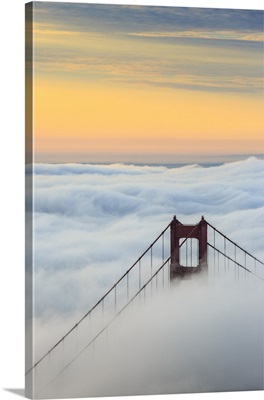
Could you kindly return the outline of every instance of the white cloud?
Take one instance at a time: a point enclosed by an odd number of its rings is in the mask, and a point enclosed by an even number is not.
[[[182,222],[196,223],[203,214],[207,220],[232,239],[259,255],[262,251],[261,245],[263,234],[263,161],[253,158],[216,167],[206,168],[195,165],[178,168],[129,166],[125,165],[54,165],[36,164],[35,169],[35,181],[34,201],[35,209],[34,230],[35,236],[36,284],[40,273],[41,279],[36,297],[36,310],[45,309],[45,298],[52,288],[44,282],[56,279],[53,270],[58,275],[74,271],[74,276],[83,270],[87,270],[87,278],[89,282],[89,271],[94,269],[107,276],[108,264],[116,264],[116,277],[124,272],[167,225],[175,213]],[[63,284],[59,284],[54,295],[53,312],[56,311],[60,291],[64,290]],[[87,301],[78,299],[70,308],[87,307]],[[109,285],[115,282],[109,278]]]
[[[259,302],[263,302],[263,293],[232,286],[218,284],[210,287],[202,281],[196,282],[184,282],[169,291],[158,296],[143,304],[133,306],[94,345],[89,348],[50,386],[41,394],[47,396],[86,396],[106,396],[202,392],[254,390],[263,388],[263,316]],[[65,354],[65,347],[58,350],[56,356],[61,361]],[[75,346],[76,337],[72,337],[71,347]],[[82,334],[79,329],[78,338]]]
[[[263,259],[264,216],[263,189],[263,161],[255,158],[207,168],[196,165],[174,168],[155,166],[67,164],[36,164],[34,168],[34,202],[35,214],[34,219],[35,281],[35,334],[36,360],[92,306],[132,264],[169,223],[175,213],[182,223],[197,223],[203,215],[213,225],[258,258]],[[218,320],[211,309],[201,317],[213,320],[219,328],[228,308],[226,306],[218,310],[221,318]],[[226,378],[225,382],[219,383],[219,389],[205,381],[201,389],[216,390],[233,390],[231,381]],[[199,385],[196,379],[199,374],[186,383],[187,392],[191,388],[199,391]],[[184,380],[192,358],[188,360],[182,371],[176,366],[177,375]],[[194,325],[187,319],[188,329],[199,330],[199,322],[196,315]],[[165,236],[165,260],[169,252],[169,231]],[[237,315],[238,327],[248,315],[246,311]],[[211,364],[216,354],[207,355],[203,366]],[[216,367],[209,372],[212,380],[214,373],[219,375],[221,367]],[[137,382],[138,387],[142,389],[142,393],[148,392],[147,386]],[[198,346],[206,352],[206,343],[199,341]],[[178,390],[168,382],[167,392]],[[227,323],[235,316],[228,309]],[[157,243],[154,253],[160,256],[161,249]],[[235,376],[234,386],[239,386],[239,377]],[[160,325],[166,325],[159,311]],[[157,381],[158,386],[166,393],[162,382]],[[182,380],[178,391],[184,391],[184,384]],[[221,339],[214,332],[211,340]],[[168,339],[161,334],[157,340]],[[209,301],[217,302],[214,295]],[[117,385],[114,375],[112,384]],[[155,319],[149,326],[157,324]],[[187,304],[186,315],[190,311]],[[105,373],[109,366],[106,362]],[[174,363],[171,354],[170,363]],[[54,324],[54,329],[50,329],[51,324]],[[220,347],[226,348],[223,342]],[[122,363],[122,355],[118,361]],[[154,382],[151,390],[155,390]],[[165,374],[162,381],[166,382]],[[228,376],[224,372],[222,377]],[[130,390],[127,383],[126,390]],[[231,340],[230,351],[233,345]],[[172,301],[177,304],[177,299]]]

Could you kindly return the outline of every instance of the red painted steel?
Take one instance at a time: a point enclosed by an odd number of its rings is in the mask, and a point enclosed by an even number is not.
[[[170,277],[171,280],[175,278],[181,278],[187,275],[203,271],[207,271],[207,223],[203,216],[198,224],[194,225],[183,225],[174,215],[174,217],[171,223],[171,232],[170,230],[171,238],[171,254]],[[198,239],[198,265],[194,267],[190,266],[182,266],[180,263],[180,248],[184,243],[188,239],[192,238]],[[180,239],[186,239],[181,244],[180,243]]]

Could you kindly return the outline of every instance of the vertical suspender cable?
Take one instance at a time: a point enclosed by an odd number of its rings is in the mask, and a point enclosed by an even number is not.
[[[129,271],[127,274],[127,301],[129,301]]]
[[[139,289],[141,289],[141,259],[139,259]]]
[[[191,257],[191,262],[190,266],[192,267],[193,266],[193,262],[192,249],[192,240],[193,240],[191,237],[191,254],[190,259]]]
[[[164,264],[164,232],[162,235],[162,264]],[[164,268],[162,268],[162,273],[163,287],[164,285]]]
[[[215,229],[213,229],[214,235],[214,249],[216,247],[215,244]],[[214,252],[214,269],[215,267],[215,250]]]
[[[116,284],[114,288],[115,302],[115,311],[116,313],[117,303],[117,287]]]
[[[224,236],[224,255],[226,256],[226,239]],[[224,258],[224,268],[226,274],[226,258],[225,256]]]
[[[150,249],[151,264],[151,278],[153,274],[153,260],[152,245]],[[152,294],[152,279],[151,281],[151,296]]]

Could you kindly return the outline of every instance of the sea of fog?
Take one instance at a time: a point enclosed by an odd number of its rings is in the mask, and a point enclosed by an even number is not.
[[[264,260],[264,162],[259,158],[251,157],[246,160],[212,166],[192,165],[178,166],[109,164],[35,164],[33,180],[34,232],[34,339],[35,361],[78,321],[133,263],[169,223],[175,214],[182,223],[196,224],[203,215],[209,222],[235,242],[260,259]],[[99,347],[108,350],[96,352],[88,378],[81,360],[77,361],[65,379],[48,390],[45,395],[55,397],[171,393],[263,389],[263,291],[259,290],[246,292],[227,283],[210,287],[203,284],[184,284],[141,308],[135,316],[125,316],[119,330],[117,326],[109,344]]]

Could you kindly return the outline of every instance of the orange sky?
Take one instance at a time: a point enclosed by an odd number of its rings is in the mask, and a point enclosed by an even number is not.
[[[244,152],[258,152],[263,139],[263,110],[262,103],[253,96],[244,98],[235,94],[192,92],[184,90],[174,91],[170,89],[155,90],[150,88],[127,88],[120,85],[111,86],[83,84],[74,82],[60,83],[39,80],[35,86],[35,119],[34,128],[37,133],[35,148],[37,152],[87,151],[104,152],[111,151],[125,153],[145,151],[157,153],[161,151],[165,153],[177,152],[178,148],[185,153],[200,153],[204,147],[204,153],[210,153],[237,152],[239,148]],[[218,148],[218,143],[224,141],[228,144],[228,148]],[[203,141],[203,145],[197,146],[196,140]],[[246,147],[241,141],[247,141]],[[248,139],[248,132],[252,133]]]
[[[106,162],[110,153],[116,154],[116,161],[133,161],[133,154],[159,154],[165,157],[169,154],[219,154],[258,153],[262,152],[264,127],[263,98],[260,88],[262,80],[258,73],[261,62],[261,54],[251,50],[250,41],[255,47],[259,37],[255,32],[245,40],[246,46],[234,46],[235,32],[224,31],[223,35],[232,35],[232,46],[214,46],[204,38],[209,32],[199,33],[201,38],[198,43],[164,40],[165,33],[128,33],[110,34],[82,31],[76,31],[64,21],[59,30],[50,23],[36,23],[34,33],[35,43],[33,131],[36,161],[48,160],[56,162],[56,155],[60,154],[60,161],[66,153],[65,161],[87,161],[96,159],[96,153],[105,154]],[[195,32],[187,31],[184,36],[195,36]],[[52,54],[45,59],[48,50]],[[160,40],[152,40],[159,35]]]

